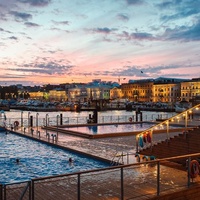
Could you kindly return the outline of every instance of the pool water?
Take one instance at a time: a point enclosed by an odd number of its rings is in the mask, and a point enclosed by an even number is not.
[[[35,141],[27,138],[16,135],[11,133],[7,134],[4,132],[0,132],[0,183],[2,184],[20,182],[29,180],[33,178],[40,177],[62,174],[88,170],[93,169],[109,167],[111,164],[104,162],[69,151],[57,148],[53,146]],[[74,162],[69,164],[69,157],[73,158]],[[16,159],[19,159],[19,163],[16,162]]]
[[[154,125],[156,125],[153,123],[140,123],[136,124],[128,124],[104,125],[85,126],[77,127],[66,127],[61,129],[75,131],[88,134],[101,134],[112,133],[116,133],[129,132],[142,131],[149,128]]]
[[[73,127],[63,127],[65,128],[59,127],[59,129],[74,131],[82,133],[90,134],[94,135],[98,134],[115,133],[125,133],[130,132],[143,131],[155,125],[155,123],[151,123],[145,122],[144,123],[128,124],[120,124],[98,125]],[[178,128],[182,125],[170,125],[169,128]],[[161,129],[166,129],[166,126],[159,126],[161,127],[157,127],[157,130]]]

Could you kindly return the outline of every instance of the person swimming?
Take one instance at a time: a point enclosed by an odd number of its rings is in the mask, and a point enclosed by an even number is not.
[[[17,157],[16,162],[18,165],[20,161]]]
[[[70,156],[69,161],[71,164],[73,161],[73,160]]]

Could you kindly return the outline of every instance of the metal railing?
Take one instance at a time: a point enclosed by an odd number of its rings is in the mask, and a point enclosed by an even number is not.
[[[136,135],[136,150],[138,153],[140,147],[142,146],[143,149],[143,142],[141,146],[140,143],[141,139],[143,141],[144,136],[145,137],[147,138],[148,136],[151,138],[149,143],[150,143],[152,147],[152,139],[154,131],[159,129],[161,126],[161,129],[165,129],[166,130],[166,134],[167,142],[169,139],[169,133],[170,129],[169,127],[171,123],[173,125],[175,122],[179,124],[181,123],[184,127],[183,128],[186,133],[188,126],[188,124],[189,120],[193,121],[193,119],[195,116],[193,113],[193,111],[197,109],[198,111],[200,108],[200,104],[198,104],[194,106],[193,107],[186,110],[181,113],[176,114],[176,115],[166,119],[159,123],[145,130],[140,132],[140,133]],[[197,117],[198,119],[198,116]]]
[[[108,168],[93,170],[55,176],[32,179],[30,182],[24,183],[0,185],[0,200],[23,199],[36,200],[47,199],[52,200],[56,199],[63,200],[74,199],[72,200],[91,199],[106,199],[112,196],[119,200],[136,199],[146,197],[150,198],[164,194],[171,193],[190,187],[194,183],[200,182],[199,175],[195,178],[191,178],[191,166],[191,160],[200,157],[200,153],[174,157],[126,165],[115,166]],[[171,167],[173,163],[175,167]],[[182,170],[179,170],[181,166]],[[179,164],[176,163],[183,163]]]
[[[46,114],[46,117],[41,118],[39,115],[33,116],[29,114],[29,116],[25,117],[9,118],[5,120],[3,119],[0,120],[5,121],[7,127],[14,127],[15,126],[28,128],[33,127],[49,126],[64,125],[66,125],[87,124],[89,117],[63,117],[62,115],[58,115],[55,117],[50,117],[49,114]],[[115,115],[113,116],[99,116],[98,119],[98,123],[115,123],[132,122],[136,122],[136,118],[135,115]],[[156,121],[156,119],[166,119],[173,116],[175,114],[169,113],[167,114],[161,114],[143,115],[143,121]],[[2,126],[3,124],[3,122],[2,121]]]

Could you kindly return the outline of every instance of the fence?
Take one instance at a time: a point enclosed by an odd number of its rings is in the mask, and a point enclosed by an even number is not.
[[[20,127],[24,127],[27,128],[31,127],[44,126],[49,125],[47,126],[66,125],[85,124],[87,124],[89,117],[63,117],[62,114],[58,115],[55,117],[50,117],[48,113],[44,118],[40,118],[38,113],[36,113],[35,117],[30,114],[26,117],[21,116],[21,118],[17,117],[18,118],[9,118],[5,120],[6,122],[6,126],[9,127],[16,125]],[[136,119],[135,115],[115,115],[113,116],[99,116],[98,119],[98,123],[115,123],[132,122],[136,121]],[[173,116],[175,114],[171,113],[167,113],[169,114],[161,114],[143,115],[143,121],[154,121],[157,119],[166,119]],[[4,119],[0,119],[3,120],[4,122]]]
[[[200,156],[200,153],[196,154],[192,154],[170,158],[156,160],[126,165],[115,166],[113,167],[95,170],[86,171],[70,174],[47,177],[32,179],[31,181],[24,183],[0,185],[0,200],[29,200],[52,200],[56,199],[63,200],[77,200],[92,199],[99,200],[112,198],[113,199],[123,200],[134,199],[145,199],[168,193],[172,193],[190,187],[191,185],[200,181],[199,177],[190,179],[194,173],[191,160]],[[176,164],[181,163],[183,164]]]

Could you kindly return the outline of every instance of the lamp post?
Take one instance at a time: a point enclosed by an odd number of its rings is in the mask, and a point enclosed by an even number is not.
[[[38,119],[39,113],[36,113],[36,122],[37,134],[38,132]]]

